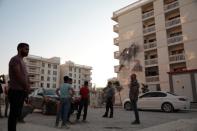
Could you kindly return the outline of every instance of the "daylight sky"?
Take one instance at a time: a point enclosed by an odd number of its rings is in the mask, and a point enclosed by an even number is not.
[[[30,46],[30,54],[48,58],[56,56],[61,58],[61,64],[66,63],[64,62],[70,60],[75,63],[90,66],[93,68],[92,73],[92,83],[97,85],[95,87],[104,87],[108,79],[117,75],[114,72],[114,65],[118,65],[118,61],[114,59],[113,54],[118,48],[113,43],[113,38],[118,36],[113,31],[113,26],[115,22],[111,20],[113,12],[132,3],[137,0],[0,0],[0,74],[8,74],[8,63],[11,57],[17,54],[16,47],[19,42],[27,42]]]

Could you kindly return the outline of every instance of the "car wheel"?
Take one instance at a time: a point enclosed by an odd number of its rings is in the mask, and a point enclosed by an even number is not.
[[[132,108],[131,107],[131,103],[130,102],[126,102],[124,105],[124,109],[127,110],[131,110]]]
[[[172,104],[170,103],[163,103],[161,109],[165,112],[173,112],[174,110],[174,108]]]
[[[45,116],[47,113],[47,108],[46,104],[44,104],[42,110],[42,112]]]

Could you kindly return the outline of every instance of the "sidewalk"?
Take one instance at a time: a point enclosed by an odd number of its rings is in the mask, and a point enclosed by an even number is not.
[[[197,119],[182,119],[175,121],[159,125],[147,128],[140,130],[138,131],[197,131]]]

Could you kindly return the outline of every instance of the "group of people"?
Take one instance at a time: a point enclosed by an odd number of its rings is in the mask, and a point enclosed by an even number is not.
[[[73,89],[71,87],[72,83],[72,79],[67,76],[64,76],[64,82],[58,89],[57,87],[56,93],[59,97],[60,98],[58,104],[56,119],[55,126],[58,127],[60,119],[62,120],[61,127],[62,128],[69,128],[68,123],[71,123],[69,119],[72,112],[72,104],[71,104],[74,93]],[[80,99],[79,106],[77,112],[76,121],[79,121],[81,114],[82,109],[84,109],[83,118],[83,122],[86,122],[87,113],[89,100],[89,92],[88,81],[85,81],[84,84],[84,86],[80,88]]]
[[[17,55],[16,55],[10,59],[9,66],[9,90],[7,93],[8,99],[6,100],[9,100],[10,108],[8,119],[8,131],[16,131],[17,120],[19,119],[21,115],[24,102],[30,92],[30,82],[28,76],[27,69],[26,71],[26,66],[23,60],[24,57],[28,56],[29,50],[29,45],[26,43],[19,43],[17,47],[17,51],[18,51]],[[61,127],[69,128],[67,125],[69,121],[69,119],[71,112],[71,105],[72,97],[74,94],[74,92],[71,87],[72,81],[72,79],[65,75],[64,79],[64,83],[58,88],[56,92],[60,99],[59,100],[58,108],[56,118],[55,126],[59,125],[60,118],[62,120]],[[140,124],[139,116],[137,108],[137,103],[139,91],[139,83],[137,82],[136,75],[132,74],[130,78],[131,78],[131,82],[129,87],[130,89],[129,95],[135,114],[135,121],[131,123],[133,124]],[[90,92],[88,86],[88,81],[84,81],[84,86],[80,88],[80,95],[81,97],[77,114],[76,119],[76,121],[79,121],[81,114],[82,109],[84,109],[83,118],[84,123],[86,120],[89,101],[89,94]],[[106,90],[106,110],[103,116],[104,117],[108,117],[109,110],[110,108],[110,113],[109,118],[113,118],[113,105],[115,98],[115,91],[113,87],[111,82],[108,82],[108,84]],[[5,83],[4,80],[0,79],[0,84]],[[7,113],[4,115],[7,116]]]

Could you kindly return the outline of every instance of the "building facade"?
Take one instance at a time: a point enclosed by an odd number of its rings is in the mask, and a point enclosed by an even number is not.
[[[136,73],[139,81],[141,83],[147,84],[150,90],[161,90],[170,91],[170,81],[168,72],[181,72],[181,71],[197,69],[197,35],[197,15],[194,14],[197,12],[197,0],[140,0],[121,9],[114,12],[112,18],[117,23],[113,29],[118,35],[114,40],[114,45],[118,46],[119,50],[114,53],[114,58],[119,60],[119,65],[115,66],[114,69],[121,84],[125,88],[122,92],[123,97],[128,97],[128,89],[129,77],[131,73]]]
[[[29,55],[28,57],[24,58],[25,63],[26,63],[28,75],[29,75],[29,79],[31,84],[31,88],[37,88],[41,87],[50,88],[55,88],[59,87],[60,65],[60,59],[59,57],[45,58],[39,56]]]
[[[72,87],[76,93],[76,95],[79,95],[79,91],[81,86],[84,85],[84,81],[88,81],[89,83],[89,85],[90,89],[92,85],[91,80],[92,80],[91,76],[92,72],[91,74],[92,67],[83,65],[75,64],[74,62],[70,61],[66,61],[65,64],[60,65],[60,84],[64,83],[63,82],[63,78],[64,76],[68,76],[73,79],[72,83],[73,81]]]

